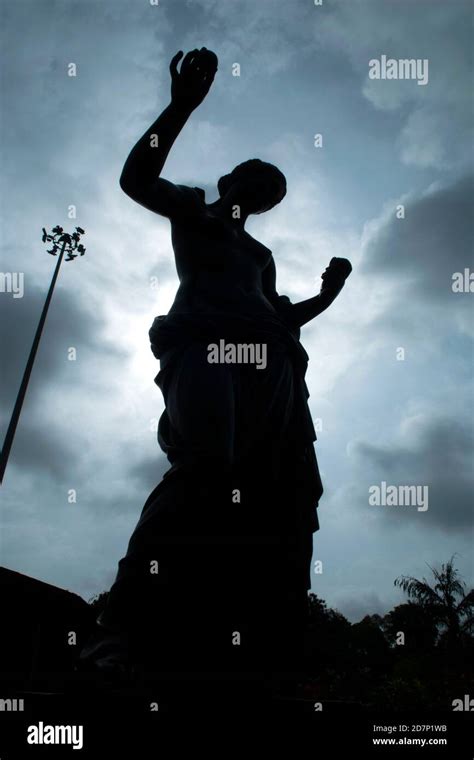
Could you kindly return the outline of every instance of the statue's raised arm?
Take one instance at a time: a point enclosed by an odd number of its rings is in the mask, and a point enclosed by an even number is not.
[[[171,102],[138,141],[131,151],[125,163],[120,179],[120,185],[123,191],[139,204],[150,210],[163,216],[170,217],[179,212],[187,201],[187,196],[180,187],[160,177],[164,165],[172,146],[194,109],[200,105],[209,91],[217,70],[218,61],[216,54],[205,48],[188,52],[184,58],[178,71],[178,63],[184,54],[180,50],[173,58],[170,64],[171,82]]]

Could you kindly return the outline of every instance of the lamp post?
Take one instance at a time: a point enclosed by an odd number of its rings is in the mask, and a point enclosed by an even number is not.
[[[65,233],[62,227],[56,225],[49,234],[43,227],[42,242],[52,242],[52,248],[46,252],[56,257],[59,250],[59,256],[41,315],[30,352],[7,431],[0,456],[0,484],[2,483],[12,445],[28,385],[32,369],[46,319],[51,300],[61,264],[65,255],[65,261],[71,261],[80,256],[84,255],[86,249],[80,242],[81,235],[86,234],[82,228],[76,227],[72,234]]]

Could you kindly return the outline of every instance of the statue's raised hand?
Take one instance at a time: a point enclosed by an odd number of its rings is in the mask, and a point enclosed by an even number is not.
[[[215,53],[203,47],[200,50],[196,49],[187,53],[183,60],[179,72],[177,65],[183,55],[183,51],[179,51],[170,62],[171,84],[171,98],[173,103],[181,109],[188,111],[194,110],[205,98],[214,79],[218,66],[218,60]]]

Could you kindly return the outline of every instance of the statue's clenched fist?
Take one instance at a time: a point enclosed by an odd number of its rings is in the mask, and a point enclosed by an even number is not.
[[[323,281],[323,287],[328,287],[343,285],[346,278],[348,277],[352,270],[352,266],[348,259],[336,257],[333,257],[321,277]]]

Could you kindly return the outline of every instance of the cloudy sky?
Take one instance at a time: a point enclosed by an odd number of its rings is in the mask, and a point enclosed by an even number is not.
[[[155,315],[167,313],[177,287],[168,222],[133,203],[118,187],[121,168],[133,144],[169,101],[169,61],[176,50],[207,46],[219,56],[219,70],[208,98],[188,121],[162,173],[171,181],[204,187],[209,203],[217,198],[216,180],[240,161],[256,156],[279,165],[288,179],[288,195],[276,209],[249,221],[248,231],[273,250],[278,272],[277,289],[297,301],[319,291],[320,275],[332,256],[349,257],[355,269],[337,303],[301,332],[310,360],[307,378],[312,416],[322,422],[316,448],[325,487],[313,557],[322,561],[323,574],[313,574],[313,590],[354,621],[369,613],[383,613],[403,598],[392,582],[401,573],[422,576],[454,554],[465,579],[472,584],[472,445],[473,293],[452,291],[452,274],[472,268],[472,99],[470,95],[472,12],[465,0],[324,0],[321,7],[307,0],[167,0],[49,0],[0,0],[3,60],[1,78],[1,271],[24,273],[24,298],[1,292],[1,420],[3,437],[54,264],[41,242],[41,227],[85,227],[86,256],[63,265],[2,490],[0,564],[78,593],[86,598],[110,587],[145,500],[168,467],[153,428],[164,407],[154,380],[159,368],[149,348],[148,329]],[[429,83],[419,86],[416,80],[369,79],[369,60],[382,57],[428,60]],[[369,487],[381,484],[429,486],[429,509],[368,504]],[[67,218],[70,205],[77,206],[77,220]],[[77,77],[68,76],[68,64],[76,63]],[[68,361],[68,348],[76,348],[77,361]],[[69,490],[76,489],[77,503],[68,502]],[[314,147],[316,133],[322,134],[323,147]],[[232,76],[233,64],[240,63],[240,77]]]

